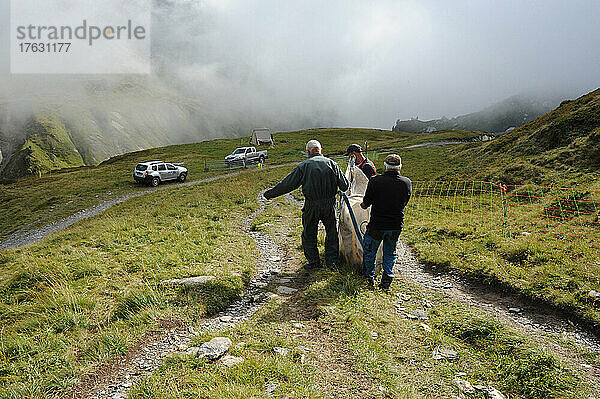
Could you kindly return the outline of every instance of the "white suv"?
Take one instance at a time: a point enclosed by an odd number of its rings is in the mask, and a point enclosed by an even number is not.
[[[144,183],[154,187],[158,186],[162,182],[176,180],[183,183],[187,177],[188,170],[184,167],[177,164],[167,163],[160,161],[148,161],[146,162],[142,162],[137,165],[134,170],[133,175],[134,180],[138,183]]]

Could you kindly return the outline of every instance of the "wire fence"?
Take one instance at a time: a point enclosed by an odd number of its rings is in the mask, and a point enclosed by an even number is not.
[[[538,242],[542,242],[554,248],[580,253],[600,255],[600,190],[592,190],[529,185],[504,185],[481,181],[415,181],[413,185],[413,197],[409,205],[414,224],[421,226],[430,225],[440,227],[452,225],[452,227],[485,234],[497,234],[509,239],[523,238]]]
[[[251,163],[244,161],[227,162],[224,160],[209,159],[205,159],[204,164],[204,171],[207,172],[213,170],[218,170],[241,169],[246,168],[248,169],[253,168],[257,168],[262,169],[264,164],[259,162],[253,162]]]
[[[504,187],[508,221],[509,235],[514,236],[523,235],[540,237],[554,247],[577,252],[600,252],[600,190],[591,190],[530,185],[510,185]]]

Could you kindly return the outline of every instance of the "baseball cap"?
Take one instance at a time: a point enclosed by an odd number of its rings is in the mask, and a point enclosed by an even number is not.
[[[395,154],[391,154],[386,157],[384,162],[389,165],[392,166],[400,166],[401,164],[401,158],[399,155]]]
[[[348,156],[350,153],[355,152],[362,153],[362,149],[360,145],[356,144],[351,144],[343,155]]]

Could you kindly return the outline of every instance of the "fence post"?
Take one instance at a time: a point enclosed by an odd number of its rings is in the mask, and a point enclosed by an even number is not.
[[[507,186],[500,183],[499,185],[501,189],[501,196],[503,211],[503,228],[505,238],[506,236],[506,230],[508,233],[508,238],[512,238],[512,231],[511,226],[510,215],[507,191]]]
[[[209,171],[208,164],[207,165],[207,160],[205,157],[204,162],[204,171],[207,172]]]
[[[558,206],[560,213],[560,227],[562,227],[562,232],[563,240],[565,247],[566,250],[568,245],[566,230],[565,215],[563,211],[562,200],[559,193],[558,188],[554,189],[558,205]],[[559,230],[558,227],[557,230]]]

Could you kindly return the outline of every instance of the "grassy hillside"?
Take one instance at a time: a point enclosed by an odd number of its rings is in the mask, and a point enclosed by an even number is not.
[[[165,324],[186,323],[218,312],[238,297],[255,268],[256,251],[252,241],[245,234],[240,234],[239,221],[257,207],[255,199],[261,186],[271,177],[272,173],[242,175],[233,183],[223,181],[205,185],[165,191],[121,204],[96,218],[84,221],[42,243],[25,249],[0,253],[0,319],[3,323],[0,350],[0,397],[35,397],[60,396],[80,377],[96,366],[124,353],[150,329]],[[161,280],[197,275],[214,275],[217,279],[194,289],[162,287]]]
[[[256,266],[257,247],[239,229],[239,220],[254,211],[258,192],[280,180],[291,166],[279,169],[247,171],[234,178],[190,187],[177,187],[127,201],[92,219],[85,220],[35,245],[0,253],[0,317],[4,329],[0,341],[0,397],[57,397],[70,389],[84,375],[122,355],[151,329],[178,322],[186,324],[216,312],[237,298]],[[132,392],[134,398],[205,396],[261,397],[266,383],[275,383],[278,396],[320,397],[336,391],[343,397],[375,392],[394,397],[453,397],[452,378],[463,371],[471,381],[489,382],[516,398],[577,398],[594,391],[576,363],[600,364],[596,355],[574,350],[569,343],[548,338],[558,353],[574,353],[578,360],[568,364],[536,342],[468,308],[404,281],[397,282],[393,298],[409,296],[403,305],[410,310],[426,306],[430,311],[431,332],[397,312],[390,298],[368,291],[360,279],[346,270],[308,275],[289,271],[301,292],[289,301],[282,298],[270,304],[257,318],[227,333],[234,341],[247,343],[233,350],[248,361],[230,371],[188,358],[173,358],[156,374]],[[482,226],[466,226],[451,203],[437,209],[434,219],[424,217],[410,204],[404,236],[427,264],[512,290],[567,310],[592,323],[600,321],[596,301],[586,300],[587,289],[600,290],[600,278],[575,256],[537,246],[531,247]],[[139,160],[156,159],[188,162],[191,180],[213,176],[224,171],[204,171],[204,159],[219,159],[247,140],[229,139],[160,148],[118,156],[96,167],[85,167],[6,182],[0,191],[0,221],[4,234],[26,224],[44,224],[107,198],[142,189],[131,182],[132,168]],[[443,147],[404,148],[419,143],[476,138],[479,132],[450,131],[418,135],[368,129],[319,129],[275,134],[277,146],[268,149],[272,165],[301,161],[307,139],[319,138],[326,154],[340,155],[350,143],[368,141],[372,159],[381,170],[384,152],[397,151],[403,156],[403,173],[416,181],[448,176],[472,176],[478,173],[475,155],[490,150],[491,144],[476,143]],[[299,209],[277,199],[253,225],[281,239],[296,268],[301,267]],[[161,279],[212,274],[218,279],[197,290],[166,289],[160,285]],[[430,353],[439,344],[451,345],[460,352],[459,362],[433,362]],[[311,346],[315,349],[303,358],[298,349],[281,358],[272,353],[273,346]],[[297,320],[304,322],[307,330],[298,332]]]
[[[54,172],[50,174],[0,182],[0,237],[26,225],[46,224],[108,199],[144,188],[135,185],[131,176],[136,162],[153,159],[175,162],[186,162],[190,180],[197,180],[225,172],[219,171],[204,172],[204,159],[221,160],[237,146],[247,145],[248,138],[214,140],[191,144],[172,146],[130,153],[115,157],[95,167],[86,167]],[[357,142],[363,146],[367,140],[371,149],[400,149],[406,146],[433,141],[478,137],[476,132],[445,132],[416,136],[410,134],[370,129],[317,129],[308,131],[279,133],[274,136],[278,144],[269,150],[269,164],[279,164],[303,160],[305,142],[312,138],[317,138],[323,142],[325,152],[329,154],[342,154],[350,143]],[[435,178],[440,171],[460,164],[446,162],[449,153],[441,148],[418,148],[404,151],[406,169],[419,178]]]
[[[290,168],[250,171],[234,178],[203,185],[158,192],[119,205],[98,217],[83,221],[41,243],[0,254],[0,316],[4,330],[0,342],[0,398],[59,398],[87,374],[120,357],[149,331],[175,325],[194,325],[199,318],[216,313],[237,297],[256,266],[257,248],[239,229],[239,220],[257,208],[255,198],[259,191],[282,178]],[[252,320],[226,332],[236,344],[233,353],[244,358],[244,363],[231,369],[182,356],[171,357],[158,372],[133,390],[131,398],[234,397],[264,397],[268,385],[277,397],[423,397],[452,398],[456,391],[451,382],[459,372],[467,379],[493,385],[515,398],[576,398],[595,392],[584,374],[531,339],[460,304],[404,280],[397,280],[392,297],[369,291],[363,281],[346,269],[307,274],[301,270],[300,209],[278,198],[255,223],[253,227],[278,238],[292,262],[286,274],[300,293],[290,298],[277,297]],[[216,275],[216,281],[192,290],[167,288],[159,284],[162,279],[197,275]],[[433,360],[430,353],[440,344],[455,348],[460,356],[456,361]],[[426,307],[430,321],[409,320],[396,307],[396,301],[410,311]],[[575,356],[596,365],[596,356],[582,351]],[[290,354],[281,356],[272,353],[275,346],[291,348]],[[556,339],[551,345],[576,352],[566,343]],[[195,341],[201,343],[209,336],[198,336]]]
[[[463,156],[478,158],[481,169],[476,175],[510,184],[518,184],[526,182],[571,184],[575,182],[583,182],[597,179],[600,162],[600,88],[575,100],[563,102],[557,109],[503,136],[472,152],[465,152]]]
[[[49,171],[84,166],[84,161],[73,142],[71,136],[62,120],[58,116],[50,114],[38,115],[25,126],[26,139],[17,153],[12,154],[3,171],[4,177],[17,177],[29,174],[38,175]]]

